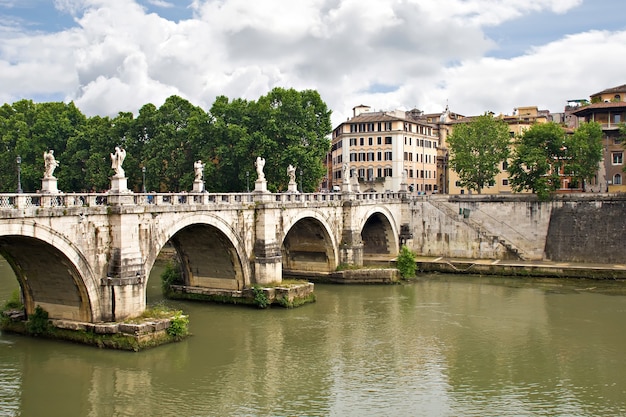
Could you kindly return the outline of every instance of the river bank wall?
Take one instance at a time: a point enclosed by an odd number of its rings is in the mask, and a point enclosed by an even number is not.
[[[624,263],[622,254],[626,237],[626,196],[622,194],[583,193],[556,195],[549,201],[541,202],[533,195],[482,195],[436,196],[414,200],[407,206],[405,215],[411,227],[411,237],[404,242],[419,256],[461,259],[566,262],[603,264]]]

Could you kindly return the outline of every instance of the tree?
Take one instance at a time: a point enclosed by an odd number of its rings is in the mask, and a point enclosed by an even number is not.
[[[402,279],[407,279],[415,277],[416,265],[415,254],[409,249],[404,245],[402,245],[400,252],[397,258],[396,265]]]
[[[43,157],[43,152],[51,149],[55,150],[55,157],[61,162],[60,169],[62,173],[65,166],[64,162],[65,150],[68,140],[78,134],[84,126],[86,118],[73,103],[52,102],[46,103],[34,103],[30,100],[21,100],[11,105],[4,104],[0,112],[0,136],[3,150],[0,154],[0,169],[4,172],[0,176],[3,192],[15,192],[16,157],[19,155],[21,159],[21,181],[22,189],[26,192],[33,192],[40,189],[44,166]],[[66,191],[69,184],[63,175],[59,175],[59,188]],[[72,167],[67,165],[68,171]]]
[[[465,187],[471,190],[475,190],[480,194],[483,188],[491,182],[500,171],[500,164],[508,158],[510,139],[508,126],[504,121],[496,119],[487,113],[474,119],[470,123],[457,125],[451,135],[447,138],[450,154],[450,166],[458,175],[461,186]]]
[[[572,177],[572,184],[576,187],[581,184],[584,190],[585,181],[591,180],[597,174],[599,163],[602,158],[602,127],[598,122],[582,123],[572,135],[567,136],[565,142],[566,149],[565,156],[565,165],[564,172]]]
[[[128,167],[134,167],[136,176],[140,178],[140,166],[145,162],[149,175],[147,188],[159,191],[178,192],[184,190],[191,190],[194,178],[193,162],[204,157],[198,153],[202,143],[208,141],[207,132],[207,127],[209,120],[207,113],[199,107],[192,105],[189,101],[177,96],[170,96],[161,107],[157,109],[152,105],[144,105],[140,111],[134,131],[138,135],[132,140],[141,142],[141,146],[133,145],[142,151],[137,155],[129,155]],[[132,169],[128,171],[129,175],[133,173]]]
[[[245,189],[247,171],[253,176],[249,179],[254,182],[254,161],[258,155],[266,159],[265,172],[269,190],[275,191],[286,190],[288,181],[286,170],[290,164],[305,175],[301,180],[305,191],[314,191],[325,173],[323,162],[330,145],[328,135],[331,131],[330,111],[317,92],[313,90],[297,91],[293,89],[274,88],[270,93],[259,98],[256,102],[237,99],[229,102],[227,97],[218,97],[210,112],[212,117],[211,136],[215,138],[217,143],[214,161],[221,186],[230,191]]]
[[[566,134],[563,128],[555,123],[540,123],[532,126],[516,141],[511,162],[508,168],[510,184],[515,191],[520,192],[524,190],[529,190],[537,194],[541,200],[546,200],[552,192],[560,188],[561,182],[560,174],[567,158]]]
[[[258,115],[263,116],[262,131],[268,140],[266,144],[267,160],[266,164],[268,184],[273,190],[286,190],[288,181],[286,170],[289,164],[295,166],[298,173],[303,172],[302,184],[305,192],[315,190],[326,171],[323,162],[330,147],[328,136],[332,130],[330,119],[331,112],[321,98],[318,92],[313,90],[297,91],[293,89],[274,88],[268,95],[261,97],[257,102],[259,109]]]

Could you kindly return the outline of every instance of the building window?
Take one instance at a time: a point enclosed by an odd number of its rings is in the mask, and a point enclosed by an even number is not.
[[[377,159],[378,161],[382,161],[382,152],[378,151],[380,152],[377,152]]]
[[[508,183],[509,185],[508,179],[503,179],[502,181],[502,185],[504,186],[508,186]]]
[[[503,161],[502,166],[502,170],[504,171],[508,169],[508,161]]]
[[[363,146],[364,144],[364,138],[360,138],[359,144],[361,145],[359,146]]]
[[[377,137],[377,144],[380,145],[382,144],[382,137]]]
[[[392,169],[390,168],[385,168],[384,171],[384,176],[387,177],[392,177]]]
[[[369,147],[370,146],[374,145],[373,144],[373,137],[369,137],[368,140]]]
[[[385,161],[392,160],[392,152],[390,151],[386,151],[385,153],[385,157],[384,159]]]
[[[612,155],[612,164],[615,165],[622,165],[623,163],[623,152],[613,152]]]
[[[385,137],[385,144],[392,144],[392,137]]]
[[[364,178],[365,176],[365,170],[364,168],[360,168],[359,170],[358,168],[358,177],[360,178]]]
[[[350,146],[356,146],[357,142],[357,139],[355,138],[350,138]]]
[[[613,123],[618,124],[621,122],[621,114],[614,114],[613,117]]]
[[[616,185],[621,185],[622,183],[621,175],[619,174],[615,174],[613,178],[613,184]]]

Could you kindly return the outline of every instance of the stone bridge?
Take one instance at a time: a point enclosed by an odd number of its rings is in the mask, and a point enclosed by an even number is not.
[[[167,244],[175,248],[181,261],[185,285],[238,291],[252,285],[281,281],[283,273],[332,272],[341,264],[361,265],[369,257],[394,257],[399,251],[405,193],[371,194],[339,193],[302,194],[296,193],[273,194],[267,193],[225,194],[194,193],[160,194],[107,193],[102,194],[6,194],[0,196],[0,253],[10,264],[20,284],[27,314],[32,314],[38,304],[53,318],[92,322],[117,321],[140,314],[145,310],[147,279],[159,253]]]
[[[10,264],[20,284],[27,315],[39,304],[54,318],[93,322],[120,321],[140,314],[145,310],[147,279],[161,249],[172,246],[180,258],[185,286],[230,291],[281,281],[283,274],[331,273],[341,264],[360,266],[369,259],[394,259],[403,242],[419,256],[480,259],[546,260],[572,262],[622,262],[621,257],[626,227],[622,219],[626,204],[626,196],[592,194],[559,196],[548,202],[540,202],[533,196],[410,196],[406,193],[322,193],[316,194],[282,193],[211,194],[207,193],[141,194],[108,192],[103,194],[0,194],[0,253]]]

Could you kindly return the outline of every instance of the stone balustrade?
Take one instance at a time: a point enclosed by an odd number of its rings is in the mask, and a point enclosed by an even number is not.
[[[389,201],[408,198],[408,194],[395,192],[377,193],[271,193],[264,194],[256,193],[195,193],[182,192],[178,193],[130,193],[125,195],[121,194],[101,193],[66,193],[50,194],[28,193],[12,194],[0,194],[0,209],[52,208],[59,207],[89,207],[113,205],[116,200],[110,198],[123,196],[133,204],[140,206],[152,205],[157,206],[231,204],[254,203],[258,201],[272,201],[283,204],[291,203],[344,201],[348,200],[365,201]]]

